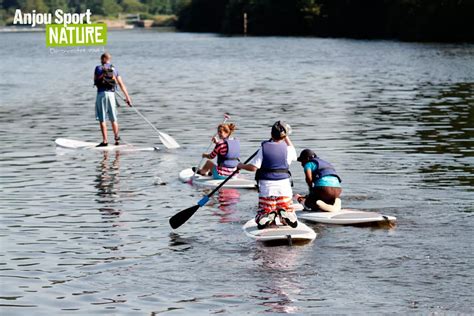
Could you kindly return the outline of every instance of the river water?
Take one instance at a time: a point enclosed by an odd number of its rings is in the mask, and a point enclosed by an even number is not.
[[[57,136],[99,142],[100,136],[93,109],[95,95],[91,75],[102,51],[48,51],[42,33],[1,34],[0,125],[1,192],[0,205],[0,307],[4,315],[99,314],[135,315],[174,314],[250,314],[271,313],[318,314],[445,314],[473,313],[474,118],[474,45],[306,38],[219,37],[215,35],[133,30],[109,33],[108,47],[138,109],[161,130],[173,136],[183,146],[177,150],[165,150],[153,130],[134,112],[124,106],[119,111],[122,139],[138,146],[162,146],[158,152],[109,152],[57,150],[53,144]],[[225,111],[237,122],[243,157],[249,157],[269,135],[271,123],[282,118],[293,126],[292,138],[298,151],[308,147],[335,165],[343,180],[343,206],[397,216],[397,227],[361,227],[308,224],[319,234],[315,241],[307,245],[268,247],[248,239],[240,227],[255,214],[257,191],[223,190],[176,232],[169,227],[168,218],[176,212],[196,204],[205,191],[178,182],[178,171],[198,163]],[[305,193],[302,169],[296,162],[291,167],[297,193]]]

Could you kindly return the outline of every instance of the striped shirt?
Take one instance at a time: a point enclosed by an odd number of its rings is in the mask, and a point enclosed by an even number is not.
[[[228,150],[228,146],[226,142],[224,140],[220,140],[216,145],[213,151],[209,154],[209,158],[212,159],[216,157],[217,155],[224,156],[226,155]]]
[[[226,155],[228,151],[228,147],[227,143],[223,140],[220,140],[216,145],[213,151],[209,154],[209,158],[212,159],[219,155],[221,156],[225,156]],[[236,169],[237,168],[229,168],[222,166],[217,165],[216,167],[218,174],[224,176],[228,176],[232,174]]]

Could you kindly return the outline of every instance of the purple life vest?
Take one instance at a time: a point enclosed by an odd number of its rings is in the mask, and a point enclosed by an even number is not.
[[[266,141],[262,143],[261,149],[263,158],[261,167],[257,170],[256,175],[256,180],[278,180],[287,179],[291,177],[287,160],[287,154],[288,150],[286,142],[278,142]]]
[[[337,175],[335,168],[328,162],[322,159],[315,157],[311,158],[310,161],[317,163],[318,169],[314,171],[313,172],[313,182],[317,181],[316,180],[328,175],[337,177],[340,183],[341,182],[342,182],[341,178]]]
[[[217,160],[217,162],[218,166],[223,167],[230,168],[234,168],[238,165],[239,161],[240,153],[240,142],[236,139],[228,139],[224,141],[226,143],[227,147],[227,151],[226,155],[218,155]]]

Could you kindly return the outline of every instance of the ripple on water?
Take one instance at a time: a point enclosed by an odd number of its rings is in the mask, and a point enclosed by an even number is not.
[[[42,34],[0,35],[7,38],[0,54],[6,76],[0,86],[3,101],[0,110],[1,223],[0,230],[0,305],[7,315],[21,315],[34,310],[38,314],[59,314],[65,312],[135,314],[168,312],[208,314],[289,313],[303,314],[400,313],[472,313],[471,244],[473,201],[473,74],[470,68],[473,46],[306,38],[248,38],[133,30],[129,32],[110,32],[113,55],[137,106],[160,129],[171,135],[183,146],[178,151],[165,150],[152,129],[124,105],[119,110],[122,139],[138,146],[160,146],[158,152],[108,152],[56,150],[53,141],[59,136],[99,142],[100,136],[92,109],[94,91],[88,83],[98,56],[87,54],[51,56],[38,46]],[[167,221],[172,214],[194,205],[206,192],[178,182],[176,173],[197,163],[226,111],[238,125],[236,135],[242,142],[242,157],[248,157],[269,134],[270,125],[280,118],[291,123],[296,149],[312,148],[323,158],[333,162],[343,179],[343,206],[398,216],[398,227],[353,227],[310,224],[319,236],[313,243],[300,247],[265,247],[246,238],[240,227],[255,214],[257,191],[222,191],[178,230],[171,232]],[[302,193],[307,190],[300,164],[293,164],[294,192]],[[32,99],[24,99],[22,76],[14,70],[19,63],[26,65]],[[148,69],[146,79],[137,69]],[[50,72],[60,66],[67,72]]]

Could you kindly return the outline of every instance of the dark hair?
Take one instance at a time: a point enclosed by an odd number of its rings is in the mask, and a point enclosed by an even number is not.
[[[317,157],[316,153],[310,149],[304,149],[300,154],[300,156],[296,159],[298,160],[296,161],[303,162],[310,159],[314,157]]]
[[[112,56],[111,55],[110,53],[106,52],[102,54],[101,56],[101,60],[102,64],[104,59],[110,60]]]
[[[273,124],[271,132],[271,135],[273,139],[278,140],[284,139],[287,135],[287,132],[286,123],[282,121],[278,121]]]

